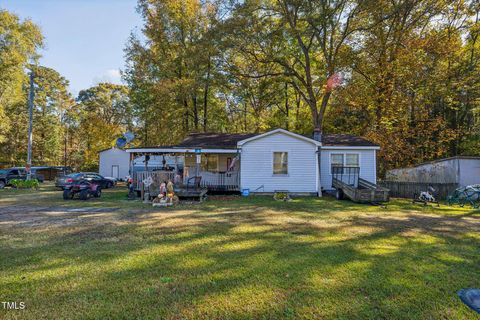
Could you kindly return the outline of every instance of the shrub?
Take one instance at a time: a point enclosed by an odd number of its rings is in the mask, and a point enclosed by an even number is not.
[[[14,180],[10,180],[10,183],[13,187],[21,189],[30,189],[35,188],[36,190],[39,186],[39,181],[36,179],[28,180],[12,179]]]

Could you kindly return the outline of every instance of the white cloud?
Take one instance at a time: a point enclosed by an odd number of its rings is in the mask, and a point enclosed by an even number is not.
[[[118,84],[122,84],[121,73],[119,69],[107,69],[102,75],[98,76],[93,79],[94,84],[97,84],[103,82],[108,82]]]

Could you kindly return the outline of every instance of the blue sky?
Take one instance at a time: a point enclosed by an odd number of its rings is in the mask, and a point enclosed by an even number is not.
[[[16,13],[21,19],[30,18],[41,27],[45,40],[45,49],[41,51],[42,57],[41,64],[55,69],[70,81],[70,89],[74,94],[99,82],[106,81],[121,83],[119,70],[124,68],[124,52],[125,44],[131,32],[139,33],[143,22],[135,9],[137,0],[0,0],[0,8]]]

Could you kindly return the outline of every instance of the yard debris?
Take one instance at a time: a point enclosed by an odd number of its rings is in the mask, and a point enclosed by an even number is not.
[[[421,203],[425,205],[425,206],[429,203],[434,203],[438,206],[440,205],[438,201],[434,195],[436,191],[432,186],[428,186],[427,191],[421,191],[419,195],[417,197],[417,193],[415,193],[413,199],[413,203]]]
[[[448,196],[447,200],[449,205],[454,205],[452,204],[458,203],[462,207],[467,203],[471,205],[475,209],[480,207],[480,187],[479,183],[474,185],[470,185],[463,187],[457,188],[452,194]]]
[[[158,195],[153,201],[152,207],[156,207],[165,206],[170,206],[175,205],[179,203],[179,199],[177,195],[175,195],[173,182],[169,180],[166,185],[164,182],[160,186],[160,191]]]
[[[274,195],[274,199],[278,201],[291,201],[291,199],[288,191],[278,190],[279,191],[275,191]]]

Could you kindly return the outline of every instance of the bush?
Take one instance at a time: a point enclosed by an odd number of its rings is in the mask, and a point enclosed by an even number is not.
[[[39,182],[37,179],[27,180],[14,179],[9,182],[13,187],[21,189],[30,189],[35,188],[36,190],[39,186]]]

